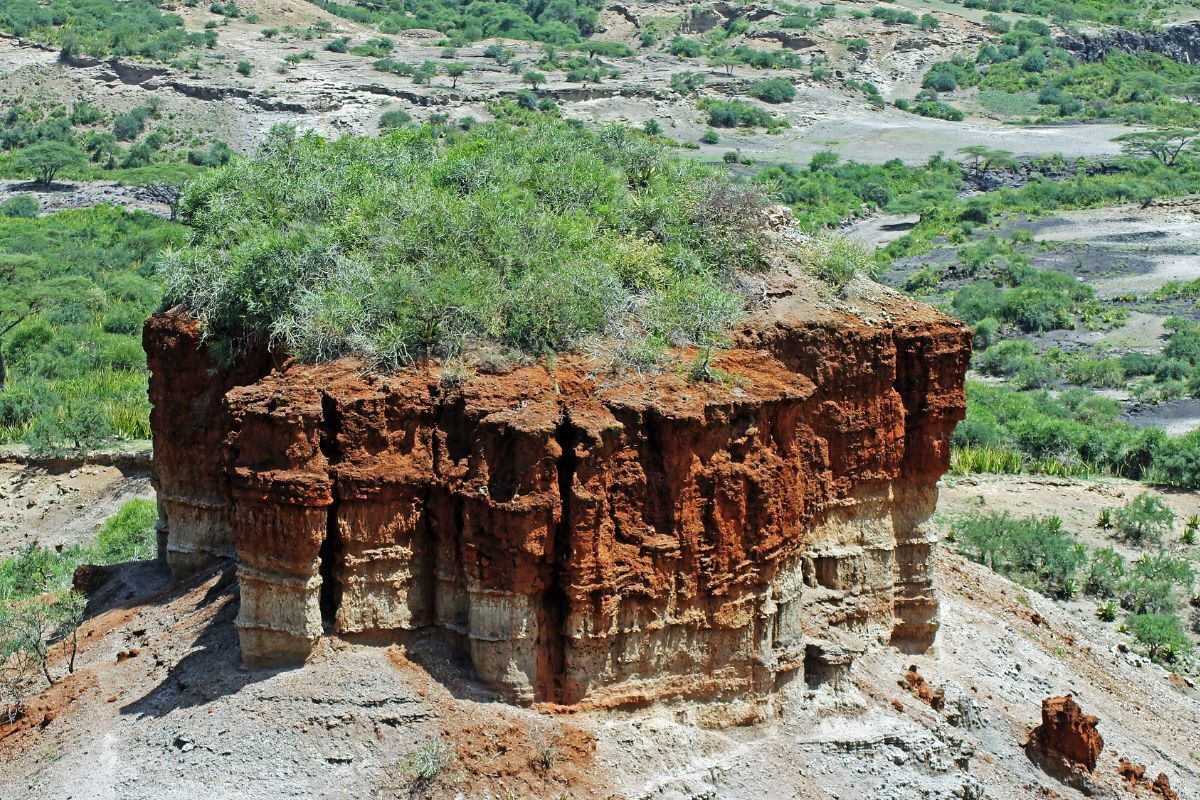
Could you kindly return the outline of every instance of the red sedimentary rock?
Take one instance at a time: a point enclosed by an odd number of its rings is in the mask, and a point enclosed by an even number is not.
[[[319,365],[281,364],[258,353],[219,370],[198,345],[197,325],[178,311],[159,315],[146,324],[158,483],[168,559],[179,574],[236,552],[241,599],[238,622],[244,658],[251,664],[302,660],[329,625],[341,635],[433,629],[463,647],[481,680],[517,701],[630,703],[671,696],[707,698],[766,693],[797,675],[850,660],[838,637],[880,637],[921,649],[932,640],[938,622],[930,572],[934,536],[924,524],[936,503],[936,481],[948,466],[950,434],[965,410],[963,379],[970,352],[970,330],[945,316],[893,294],[859,302],[853,313],[834,311],[796,295],[751,318],[715,363],[731,379],[697,384],[672,371],[650,377],[599,373],[583,358],[563,354],[554,363],[448,382],[431,366],[372,376],[351,359]]]
[[[936,710],[943,710],[945,703],[944,691],[933,687],[918,671],[916,665],[910,665],[899,684],[915,696]]]
[[[1094,770],[1099,756],[1103,748],[1103,740],[1096,728],[1098,720],[1095,716],[1084,714],[1071,695],[1043,699],[1041,712],[1042,723],[1033,733],[1042,750],[1059,755],[1072,764],[1083,768],[1090,772]]]
[[[1123,757],[1119,760],[1118,773],[1135,791],[1139,787],[1144,788],[1166,800],[1178,800],[1178,795],[1171,786],[1169,779],[1165,774],[1160,772],[1153,781],[1145,778],[1146,766],[1129,760]]]

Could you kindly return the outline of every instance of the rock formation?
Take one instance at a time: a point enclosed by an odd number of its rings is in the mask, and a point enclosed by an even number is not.
[[[375,376],[352,360],[305,366],[252,353],[232,368],[218,369],[200,344],[197,325],[180,310],[154,316],[146,325],[155,448],[167,557],[177,575],[236,554],[241,597],[238,621],[243,657],[250,665],[304,660],[325,631],[401,641],[416,632],[437,633],[468,655],[480,680],[510,700],[617,705],[670,697],[709,699],[767,695],[796,677],[812,686],[836,676],[870,637],[920,651],[935,637],[937,607],[930,576],[933,536],[924,525],[936,502],[936,482],[948,465],[950,434],[965,410],[963,384],[971,333],[957,321],[877,287],[852,290],[844,300],[824,301],[800,279],[771,291],[773,304],[752,316],[714,363],[723,379],[695,384],[674,370],[651,376],[606,372],[580,356],[560,355],[554,362],[451,381],[435,365]]]
[[[1041,725],[1034,730],[1032,740],[1038,743],[1042,752],[1059,756],[1074,767],[1079,767],[1091,772],[1095,770],[1097,760],[1103,750],[1104,742],[1097,730],[1097,717],[1083,713],[1080,707],[1070,695],[1046,698],[1042,701],[1041,716]]]
[[[1137,795],[1139,789],[1146,789],[1150,794],[1159,796],[1167,800],[1178,800],[1178,794],[1171,786],[1168,776],[1160,772],[1153,781],[1145,777],[1146,765],[1133,762],[1123,757],[1119,760],[1118,773],[1131,790]]]
[[[1094,62],[1102,60],[1113,50],[1132,54],[1157,53],[1180,63],[1193,64],[1200,58],[1200,22],[1194,21],[1147,33],[1118,29],[1099,34],[1080,34],[1076,36],[1064,36],[1057,39],[1057,44],[1085,62]]]

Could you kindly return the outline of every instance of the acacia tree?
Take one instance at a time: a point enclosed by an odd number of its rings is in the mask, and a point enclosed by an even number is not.
[[[1009,151],[988,148],[981,145],[974,145],[961,148],[956,152],[969,157],[971,171],[977,177],[990,169],[1004,169],[1015,165],[1016,163]]]
[[[1200,103],[1200,79],[1190,79],[1190,80],[1170,85],[1167,89],[1170,93],[1184,98],[1193,103]]]
[[[15,162],[19,169],[33,177],[36,183],[45,186],[51,185],[55,177],[62,169],[87,164],[87,156],[80,150],[63,142],[51,140],[40,142],[21,149],[15,155]]]
[[[727,75],[732,75],[733,67],[739,63],[737,59],[732,56],[728,51],[723,51],[709,58],[709,65],[715,67],[723,67]]]
[[[1136,157],[1151,157],[1168,167],[1173,166],[1182,153],[1194,150],[1197,137],[1200,137],[1200,130],[1188,128],[1172,128],[1151,131],[1133,132],[1116,137],[1113,141],[1120,142],[1124,154]]]
[[[522,76],[522,81],[529,84],[535,91],[538,86],[546,82],[546,78],[544,74],[534,71],[527,71]]]
[[[455,90],[458,78],[462,76],[468,71],[469,65],[462,62],[455,62],[446,65],[445,70],[446,74],[451,80],[451,88]]]

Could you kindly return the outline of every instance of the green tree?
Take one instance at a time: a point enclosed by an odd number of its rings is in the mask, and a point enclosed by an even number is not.
[[[464,75],[469,69],[469,65],[462,62],[453,62],[445,66],[446,75],[451,79],[451,88],[456,89],[458,79]]]
[[[1150,658],[1157,662],[1165,661],[1169,662],[1193,650],[1193,644],[1177,615],[1166,613],[1132,614],[1126,621],[1128,629]]]
[[[1167,90],[1172,94],[1184,98],[1190,102],[1195,103],[1200,103],[1200,78],[1192,78],[1185,81],[1168,85]]]
[[[733,67],[740,62],[727,50],[710,57],[709,62],[709,66],[724,68],[727,75],[732,75]]]
[[[44,186],[49,186],[60,171],[67,168],[83,165],[87,163],[87,157],[83,152],[71,145],[58,141],[43,141],[21,149],[15,153],[15,163],[20,170],[34,177],[37,183]]]
[[[1196,140],[1200,135],[1200,130],[1189,128],[1173,128],[1150,131],[1134,132],[1116,137],[1113,141],[1120,143],[1124,153],[1137,158],[1154,158],[1167,167],[1173,166],[1181,154],[1194,149]]]
[[[414,84],[429,84],[439,71],[438,65],[431,61],[427,60],[413,72],[412,79]]]
[[[980,145],[974,145],[961,148],[956,152],[968,157],[971,171],[977,177],[992,168],[1001,169],[1013,166],[1017,163],[1011,153],[1005,150],[993,149]]]
[[[546,82],[546,78],[544,74],[536,71],[525,71],[522,76],[522,82],[529,84],[535,91],[538,87]]]

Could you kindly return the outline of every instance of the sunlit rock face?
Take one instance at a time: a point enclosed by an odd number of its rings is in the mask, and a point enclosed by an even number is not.
[[[766,696],[794,679],[821,682],[845,667],[862,642],[878,638],[917,651],[931,644],[937,629],[937,604],[930,578],[934,538],[925,525],[936,503],[936,482],[948,465],[951,432],[965,410],[963,386],[971,333],[956,321],[882,290],[848,309],[809,300],[798,290],[777,293],[770,307],[753,315],[716,359],[718,381],[692,382],[677,369],[650,375],[606,372],[579,356],[449,382],[433,367],[372,376],[352,359],[308,366],[251,354],[234,368],[215,369],[190,318],[175,310],[147,322],[155,454],[168,561],[181,576],[229,555],[239,559],[241,647],[248,664],[303,662],[327,631],[379,641],[435,633],[468,656],[479,681],[515,702],[622,705],[668,698],[713,699]]]

